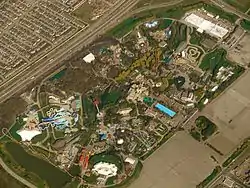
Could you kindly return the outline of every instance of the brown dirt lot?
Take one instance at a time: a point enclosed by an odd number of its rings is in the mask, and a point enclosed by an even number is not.
[[[175,188],[193,188],[207,177],[211,173],[215,166],[215,164],[210,157],[209,151],[205,147],[205,146],[195,140],[186,132],[182,131],[183,132],[179,132],[174,136],[151,156],[143,163],[143,168],[140,177],[133,183],[128,188],[162,188],[166,187]]]
[[[228,59],[238,63],[244,66],[247,66],[250,62],[250,34],[246,34],[240,41],[236,46],[228,51]]]
[[[236,81],[228,90],[216,99],[209,104],[204,110],[204,115],[214,122],[218,127],[219,133],[211,137],[208,141],[210,144],[225,155],[227,155],[239,145],[245,138],[249,137],[250,133],[250,128],[249,124],[250,120],[250,94],[249,96],[250,87],[249,83],[250,77],[250,72],[246,71],[243,76]]]
[[[13,97],[11,98],[5,102],[1,104],[0,105],[0,135],[2,134],[1,129],[3,128],[7,128],[11,126],[11,124],[13,124],[15,120],[16,116],[17,115],[24,112],[27,105],[27,104],[22,98],[18,97]]]

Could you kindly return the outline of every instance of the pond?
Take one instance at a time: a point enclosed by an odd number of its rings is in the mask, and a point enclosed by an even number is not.
[[[58,188],[63,187],[66,183],[71,181],[71,177],[69,175],[58,169],[49,163],[44,160],[38,158],[27,153],[19,144],[13,142],[10,142],[6,143],[6,149],[16,162],[17,163],[28,171],[33,173],[37,175],[43,180],[47,182],[50,188]]]

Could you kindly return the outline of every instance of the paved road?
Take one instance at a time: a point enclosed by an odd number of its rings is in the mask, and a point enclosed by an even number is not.
[[[230,173],[231,170],[236,168],[236,167],[242,163],[249,157],[250,157],[250,147],[248,147],[239,157],[234,160],[232,164],[230,164],[227,168],[223,169],[221,173],[212,181],[204,188],[212,188],[216,185],[220,183],[221,176],[228,176],[232,179],[238,184],[242,186],[243,188],[247,188],[247,186],[243,184],[237,179],[231,174]]]
[[[77,36],[69,41],[65,42],[35,62],[32,66],[4,84],[1,88],[0,95],[0,103],[6,100],[10,97],[14,95],[15,93],[19,92],[30,84],[36,79],[46,73],[62,65],[63,61],[82,48],[82,47],[87,45],[94,41],[97,37],[104,33],[113,26],[117,24],[117,20],[118,20],[130,10],[139,0],[124,0],[119,3],[107,14],[102,17],[94,24]]]
[[[139,0],[123,0],[114,7],[109,13],[110,14],[105,15],[98,21],[87,29],[74,38],[67,41],[60,45],[56,48],[41,58],[30,67],[26,70],[14,77],[10,80],[5,83],[0,89],[0,104],[6,100],[17,93],[20,92],[37,79],[43,76],[45,73],[52,72],[52,70],[58,68],[62,65],[64,60],[68,58],[83,47],[86,46],[92,42],[98,37],[103,34],[109,29],[117,24],[120,20],[124,19],[126,13],[128,13],[131,8],[134,7]],[[138,9],[135,13],[139,13],[148,9],[151,9],[169,6],[171,6],[179,3],[183,0],[173,1],[171,2],[149,6]],[[134,12],[132,12],[125,17],[131,16]]]
[[[4,170],[17,180],[24,184],[25,185],[30,188],[36,188],[38,187],[34,185],[28,181],[18,175],[11,170],[4,162],[0,157],[0,164]]]

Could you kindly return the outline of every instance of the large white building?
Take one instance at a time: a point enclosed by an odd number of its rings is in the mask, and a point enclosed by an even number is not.
[[[93,53],[90,53],[83,58],[83,59],[86,63],[90,63],[94,61],[95,59],[95,57]]]
[[[212,36],[219,38],[222,38],[229,32],[228,29],[224,28],[205,19],[193,13],[192,13],[186,17],[185,18],[184,20],[188,23],[197,28],[197,31],[202,33],[204,31]]]
[[[100,162],[96,164],[95,163],[93,170],[92,168],[92,172],[97,173],[95,174],[103,175],[107,177],[109,177],[116,176],[117,174],[118,169],[116,165],[114,164],[104,162]]]
[[[28,130],[24,129],[22,130],[18,130],[16,133],[21,136],[22,141],[31,141],[33,137],[37,136],[38,135],[43,133],[39,130]]]

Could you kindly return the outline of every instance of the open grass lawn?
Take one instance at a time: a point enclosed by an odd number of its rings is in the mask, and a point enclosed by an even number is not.
[[[207,54],[202,60],[201,64],[199,66],[202,70],[206,71],[210,70],[213,74],[217,72],[221,66],[227,67],[231,65],[231,62],[226,59],[226,54],[227,52],[223,49],[217,49],[213,51],[212,52]]]
[[[225,2],[239,10],[243,12],[245,12],[249,9],[247,8],[250,8],[250,1],[248,0],[224,0],[224,2]]]
[[[110,36],[116,37],[117,38],[121,38],[125,35],[131,31],[146,18],[144,17],[131,17],[133,18],[129,18],[125,20],[112,29],[108,31],[107,35],[108,34]]]
[[[219,7],[213,5],[207,4],[205,4],[204,7],[206,10],[212,13],[220,16],[220,18],[225,19],[233,23],[238,19],[238,16],[232,13],[228,12],[226,12]]]
[[[25,188],[27,187],[16,180],[1,168],[0,171],[0,187],[3,188]]]
[[[21,137],[15,132],[17,131],[23,127],[25,123],[25,121],[24,123],[21,117],[17,119],[16,122],[12,127],[9,132],[14,139],[18,141],[21,141]]]
[[[243,19],[245,20],[242,20],[240,24],[243,29],[250,31],[250,21]]]
[[[172,33],[170,39],[166,42],[168,42],[168,46],[169,50],[176,49],[180,44],[182,42],[186,40],[186,35],[187,27],[186,25],[179,22],[175,22],[171,25],[171,29]]]
[[[5,128],[9,128],[15,121],[16,115],[20,114],[25,111],[27,104],[22,98],[18,97],[12,97],[12,98],[1,104],[0,105],[0,130],[5,127]],[[0,132],[0,136],[2,134],[1,130]]]
[[[18,144],[13,142],[10,142],[5,145],[7,153],[8,152],[13,159],[12,166],[14,162],[14,164],[18,164],[18,166],[22,166],[25,170],[26,173],[30,175],[32,173],[33,173],[39,177],[39,179],[40,179],[47,182],[50,188],[57,188],[62,187],[72,180],[71,179],[70,176],[66,173],[55,167],[46,161],[29,154],[25,151],[23,147]],[[33,178],[31,179],[37,184],[41,183],[40,182],[36,182],[40,180],[36,179],[38,180],[33,180]]]

